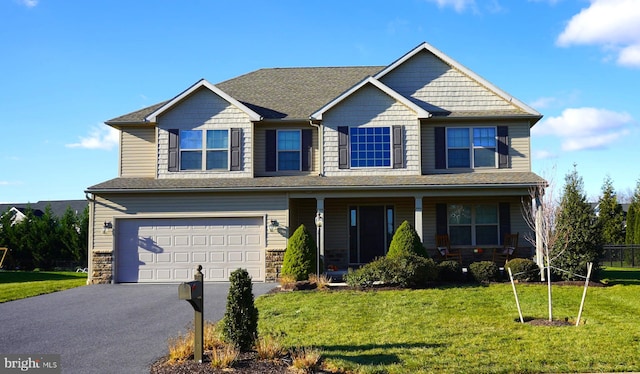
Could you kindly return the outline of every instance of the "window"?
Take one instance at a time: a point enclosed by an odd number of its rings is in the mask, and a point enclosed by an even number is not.
[[[277,132],[277,158],[278,170],[283,171],[300,170],[301,166],[301,132],[298,130],[282,130]]]
[[[351,167],[391,167],[391,136],[389,127],[368,127],[366,128],[350,128],[350,144],[351,154],[350,163]]]
[[[447,164],[449,168],[465,168],[496,167],[496,162],[497,144],[495,127],[480,127],[478,128],[448,128],[446,137],[447,141]]]
[[[203,170],[203,165],[205,170],[228,169],[229,145],[229,134],[228,130],[180,130],[179,135],[180,163],[180,170]],[[206,148],[206,152],[202,151]]]
[[[498,238],[499,221],[497,204],[479,204],[475,205],[465,204],[451,204],[447,206],[448,229],[452,245],[479,245],[490,244],[494,245],[499,243]]]

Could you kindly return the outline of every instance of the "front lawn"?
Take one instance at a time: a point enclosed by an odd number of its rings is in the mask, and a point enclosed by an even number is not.
[[[87,273],[65,272],[38,272],[16,271],[0,271],[0,303],[54,292],[85,285],[87,280]]]
[[[255,299],[260,314],[259,329],[261,334],[283,334],[283,344],[290,346],[303,346],[321,349],[329,366],[365,373],[508,373],[640,371],[640,325],[636,322],[640,311],[640,285],[622,285],[589,288],[580,326],[533,326],[516,322],[518,315],[510,283],[479,286],[443,287],[423,290],[294,292],[266,295]],[[554,319],[576,319],[583,289],[575,286],[553,286]],[[518,288],[523,314],[528,317],[547,318],[546,286],[519,284]]]

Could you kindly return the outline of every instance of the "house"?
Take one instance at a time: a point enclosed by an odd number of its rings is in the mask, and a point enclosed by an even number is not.
[[[254,281],[275,280],[289,236],[302,223],[315,235],[326,267],[342,269],[363,264],[385,254],[395,229],[405,220],[410,222],[432,254],[437,233],[449,233],[452,243],[474,256],[472,249],[497,247],[504,233],[530,230],[520,213],[523,201],[528,201],[530,188],[545,182],[531,170],[530,128],[542,117],[540,113],[484,79],[425,42],[387,66],[261,69],[214,85],[203,79],[169,100],[105,122],[120,131],[119,176],[86,189],[90,204],[90,283],[121,282],[168,282],[192,280],[194,267],[201,263],[207,281],[225,281],[238,266],[248,270]]]
[[[87,200],[45,200],[31,203],[0,204],[0,215],[2,215],[9,211],[15,213],[14,223],[22,221],[26,216],[26,209],[31,208],[36,217],[41,217],[48,206],[50,207],[52,214],[57,217],[62,217],[69,207],[76,214],[81,214],[87,206],[88,204]]]

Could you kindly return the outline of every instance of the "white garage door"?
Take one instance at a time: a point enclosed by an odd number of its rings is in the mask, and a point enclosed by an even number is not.
[[[231,218],[165,219],[127,219],[119,220],[115,231],[117,236],[116,261],[116,281],[121,282],[180,282],[193,280],[195,268],[198,264],[203,265],[204,281],[227,281],[230,273],[238,268],[246,269],[254,281],[264,281],[264,238],[263,219],[259,217],[237,217]]]

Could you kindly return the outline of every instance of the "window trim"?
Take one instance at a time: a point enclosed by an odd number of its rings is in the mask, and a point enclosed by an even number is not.
[[[445,165],[446,169],[494,169],[500,167],[499,160],[499,145],[498,126],[475,126],[453,127],[446,127],[444,136],[445,148],[444,146],[445,154]],[[494,129],[494,140],[495,144],[494,147],[475,146],[474,129]],[[469,167],[454,167],[449,165],[449,149],[454,149],[459,150],[464,149],[468,149]],[[449,146],[449,130],[467,129],[469,134],[469,143],[468,147],[457,147]],[[494,161],[493,166],[475,166],[475,151],[479,149],[490,149],[493,148]]]
[[[473,246],[480,245],[498,245],[501,241],[500,235],[501,231],[501,211],[499,203],[450,203],[446,205],[447,228],[447,232],[450,236],[452,241],[456,241],[451,234],[451,227],[470,227],[471,231],[471,243],[466,243],[462,244],[458,243],[454,245],[469,245]],[[471,207],[471,222],[468,224],[451,224],[450,211],[451,206],[467,206]],[[496,243],[477,244],[477,227],[484,227],[495,226],[496,230]],[[477,206],[492,206],[495,208],[496,216],[496,223],[477,223]]]
[[[230,139],[232,135],[230,128],[222,129],[217,129],[182,129],[178,130],[177,155],[177,171],[182,172],[222,171],[230,171],[231,155],[231,143]],[[225,131],[227,134],[227,145],[226,149],[227,157],[227,163],[226,168],[207,168],[207,153],[210,151],[222,151],[222,148],[208,148],[207,145],[208,131]],[[181,135],[183,131],[199,131],[201,134],[201,148],[189,148],[183,149],[180,144],[182,136]],[[182,156],[183,152],[194,152],[196,151],[200,152],[201,159],[200,168],[198,169],[183,169],[182,164]]]
[[[348,127],[348,139],[347,143],[348,149],[348,167],[355,170],[370,169],[394,169],[394,141],[393,126],[359,126],[357,127]],[[389,158],[389,164],[380,166],[354,166],[353,163],[354,159],[352,156],[353,148],[352,150],[353,144],[351,138],[353,134],[353,130],[376,129],[378,128],[383,129],[387,129],[389,138],[388,146]],[[382,152],[386,152],[383,149]],[[376,159],[374,156],[374,160]]]
[[[276,154],[276,171],[291,172],[302,171],[303,156],[302,152],[303,144],[303,137],[301,129],[276,129],[276,146],[275,150]],[[294,132],[298,133],[299,146],[297,150],[279,150],[279,134],[284,132]],[[298,158],[298,167],[295,169],[280,169],[280,152],[291,152],[289,153],[297,152],[299,157]]]

